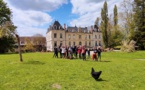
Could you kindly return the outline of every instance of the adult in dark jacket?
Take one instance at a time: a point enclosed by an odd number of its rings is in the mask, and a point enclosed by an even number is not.
[[[57,57],[58,59],[58,48],[56,47],[54,47],[54,53],[53,57]]]

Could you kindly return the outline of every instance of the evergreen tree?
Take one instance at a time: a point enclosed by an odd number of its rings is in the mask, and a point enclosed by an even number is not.
[[[141,48],[139,49],[143,49],[144,51],[145,47],[145,1],[143,0],[134,0],[134,10],[135,14],[134,17],[136,29],[135,28],[135,33],[133,34],[135,34],[133,38],[137,43],[136,44]]]
[[[115,4],[114,11],[114,26],[117,26],[118,24],[118,13],[117,6]]]
[[[101,19],[102,17],[101,26],[102,34],[105,47],[105,48],[108,47],[108,11],[107,2],[105,0],[104,5],[104,6],[101,11]]]
[[[114,25],[112,33],[112,36],[111,36],[113,40],[112,45],[113,47],[119,45],[121,45],[121,43],[123,35],[118,28],[119,28],[118,23],[118,12],[116,4],[114,7]]]
[[[0,53],[4,53],[9,50],[12,50],[12,48],[14,45],[13,46],[14,42],[14,37],[13,33],[15,32],[15,28],[13,24],[12,26],[11,19],[11,12],[9,8],[7,7],[6,3],[2,0],[0,0]]]

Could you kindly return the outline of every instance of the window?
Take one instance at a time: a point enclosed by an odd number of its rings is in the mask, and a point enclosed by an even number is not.
[[[99,41],[99,46],[101,46],[101,41]]]
[[[79,35],[79,39],[81,39],[81,35]]]
[[[89,36],[89,40],[91,38],[90,34]]]
[[[99,39],[101,39],[101,36],[99,34]]]
[[[75,46],[75,42],[73,42],[74,47]]]
[[[97,41],[95,42],[95,46],[98,46]]]
[[[85,46],[87,46],[87,40],[85,43]]]
[[[96,40],[97,39],[97,35],[95,35]]]
[[[69,42],[69,46],[71,46],[71,42]]]
[[[19,43],[24,44],[24,42],[22,41]]]
[[[54,38],[57,38],[57,34],[55,32],[54,34]]]
[[[68,37],[70,40],[71,37],[69,33]]]
[[[75,38],[75,35],[73,35],[73,38]]]
[[[86,34],[85,39],[87,39],[87,35]]]
[[[57,46],[57,41],[54,41],[54,46]]]
[[[89,46],[91,46],[91,42],[89,42]]]
[[[79,41],[79,45],[82,45],[81,41],[80,43]]]
[[[60,33],[60,38],[62,38],[62,33]]]
[[[60,42],[60,46],[62,46],[63,42],[61,40]]]

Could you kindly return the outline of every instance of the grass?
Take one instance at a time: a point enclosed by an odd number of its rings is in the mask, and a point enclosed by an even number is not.
[[[132,53],[114,52],[103,52],[102,55],[102,62],[96,62],[91,60],[83,61],[78,59],[72,60],[58,58],[52,58],[53,53],[24,53],[23,56],[24,62],[19,62],[19,55],[17,54],[0,54],[0,90],[59,90],[57,89],[66,90],[144,90],[145,88],[144,81],[145,83],[145,51],[140,51]],[[101,70],[103,71],[101,76],[102,80],[98,81],[96,81],[92,78],[90,74],[92,66],[96,71]]]

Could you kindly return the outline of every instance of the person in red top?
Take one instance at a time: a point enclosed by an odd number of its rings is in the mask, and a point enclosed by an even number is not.
[[[81,55],[82,53],[82,59],[85,60],[86,60],[86,50],[84,45],[82,48]]]
[[[81,55],[82,47],[80,45],[78,48],[79,59],[81,59]]]
[[[93,50],[94,52],[92,57],[93,61],[95,58],[95,61],[98,61],[97,52],[97,48],[95,46]]]

